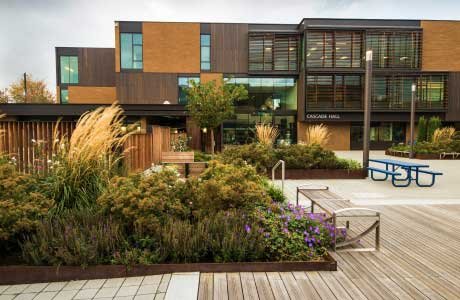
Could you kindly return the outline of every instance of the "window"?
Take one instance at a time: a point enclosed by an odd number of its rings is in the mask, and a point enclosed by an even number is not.
[[[201,34],[200,38],[201,54],[201,70],[208,71],[211,69],[211,64],[210,60],[211,52],[211,36],[208,34]]]
[[[60,100],[61,104],[67,104],[69,99],[68,98],[68,89],[61,89],[60,92]]]
[[[308,75],[306,81],[306,90],[307,108],[326,109],[334,108],[361,109],[362,87],[362,79],[361,75]]]
[[[60,71],[61,83],[66,84],[78,84],[79,82],[78,69],[78,57],[76,56],[60,56]]]
[[[179,87],[178,96],[179,96],[178,103],[183,105],[187,104],[187,89],[192,86],[192,81],[196,82],[194,83],[199,83],[201,78],[197,77],[178,77],[178,89]]]
[[[121,65],[121,69],[143,69],[143,51],[142,46],[143,42],[141,33],[120,33]]]
[[[249,71],[297,71],[298,43],[299,39],[297,35],[292,35],[268,33],[264,34],[258,33],[254,33],[249,36]]]
[[[307,63],[307,67],[322,68],[330,68],[334,67],[341,68],[357,68],[361,67],[362,55],[361,51],[362,39],[362,32],[356,32],[339,31],[335,32],[329,31],[324,32],[320,31],[309,31],[307,34],[306,59]]]
[[[377,68],[405,68],[412,69],[420,67],[421,39],[421,32],[416,31],[412,32],[403,31],[399,32],[369,32],[367,35],[367,47],[373,50],[373,65]]]

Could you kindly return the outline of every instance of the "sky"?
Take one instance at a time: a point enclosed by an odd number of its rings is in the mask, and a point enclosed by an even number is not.
[[[137,21],[176,21],[221,22],[276,23],[299,23],[303,17],[352,18],[421,19],[460,19],[460,0],[257,0],[92,0],[0,0],[0,89],[7,87],[11,82],[15,81],[25,72],[30,73],[37,79],[44,79],[51,91],[55,92],[56,81],[55,68],[55,47],[114,47],[114,20]]]

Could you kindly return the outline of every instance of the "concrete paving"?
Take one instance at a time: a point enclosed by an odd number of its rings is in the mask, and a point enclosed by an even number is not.
[[[443,172],[444,176],[437,176],[435,186],[427,188],[419,187],[414,183],[405,188],[398,188],[393,186],[390,181],[374,181],[369,178],[365,179],[331,180],[287,180],[285,193],[292,202],[295,198],[295,187],[302,184],[311,183],[317,183],[326,185],[338,194],[352,201],[357,204],[364,205],[418,205],[441,204],[460,204],[460,160],[424,160],[403,158],[386,156],[383,151],[371,151],[370,158],[391,158],[399,160],[416,162],[430,165],[429,169]],[[362,162],[362,151],[335,151],[339,157],[353,159]]]

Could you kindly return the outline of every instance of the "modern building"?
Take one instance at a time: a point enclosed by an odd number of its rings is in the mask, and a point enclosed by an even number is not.
[[[310,124],[325,123],[331,131],[330,148],[339,150],[358,149],[362,146],[363,102],[365,64],[364,56],[367,49],[373,49],[371,148],[382,149],[392,144],[408,140],[411,93],[411,84],[417,83],[417,116],[439,116],[446,124],[460,125],[460,21],[340,19],[304,19],[298,24],[189,23],[159,22],[133,22],[117,21],[114,26],[115,48],[56,48],[56,69],[57,93],[60,105],[0,106],[8,115],[20,118],[51,118],[58,115],[74,118],[97,104],[108,104],[117,101],[123,106],[130,122],[141,118],[146,125],[163,124],[188,132],[195,148],[199,148],[201,133],[187,116],[184,105],[187,101],[185,90],[192,80],[204,82],[222,78],[227,79],[227,84],[244,84],[248,90],[250,99],[238,102],[234,119],[226,121],[219,132],[219,141],[224,144],[239,144],[251,141],[254,135],[253,128],[257,122],[271,122],[279,127],[281,133],[278,140],[292,142],[303,139],[306,129]]]

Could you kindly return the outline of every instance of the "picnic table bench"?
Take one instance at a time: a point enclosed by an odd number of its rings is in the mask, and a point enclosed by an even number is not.
[[[311,201],[311,213],[315,213],[315,207],[319,208],[327,215],[325,220],[332,223],[336,231],[334,237],[333,250],[337,252],[337,248],[342,248],[349,245],[356,245],[364,237],[375,230],[375,246],[371,248],[349,248],[344,251],[378,251],[380,247],[380,212],[376,210],[367,208],[354,206],[350,201],[345,199],[330,191],[327,186],[309,184],[305,185],[301,185],[297,187],[296,202],[299,206],[299,194]],[[337,242],[337,233],[343,229],[350,229],[350,222],[360,220],[364,220],[371,221],[371,225],[362,230],[352,237],[346,237],[344,241]],[[345,222],[345,227],[338,227],[338,222]]]
[[[375,181],[386,181],[390,175],[393,186],[398,187],[406,187],[410,185],[412,181],[416,182],[417,186],[422,187],[430,187],[434,185],[436,177],[444,174],[441,172],[425,169],[430,167],[428,166],[430,165],[411,162],[401,161],[390,159],[369,159],[369,162],[372,162],[385,165],[385,168],[381,168],[374,166],[370,166],[367,168],[370,174],[371,178]],[[424,174],[431,175],[431,179],[430,183],[422,183],[420,179],[420,173]],[[375,178],[375,173],[381,173],[385,175],[384,177],[380,178]],[[404,173],[399,171],[400,170],[404,171]],[[405,176],[402,175],[405,173]]]

